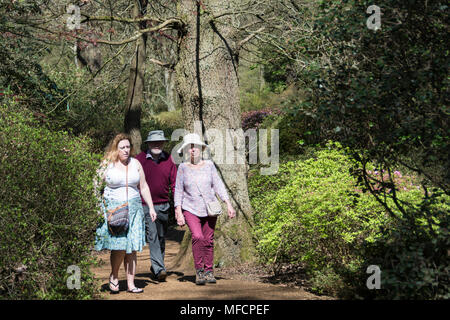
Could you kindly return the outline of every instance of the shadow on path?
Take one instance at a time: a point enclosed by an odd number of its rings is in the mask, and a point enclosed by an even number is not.
[[[180,244],[187,229],[175,227],[168,230],[166,241],[166,265],[169,266],[168,275],[165,282],[159,282],[151,278],[150,267],[150,259],[148,246],[144,247],[143,251],[137,253],[137,266],[135,280],[135,285],[139,288],[145,289],[143,293],[139,294],[127,293],[127,286],[126,275],[122,265],[119,274],[119,294],[109,294],[109,277],[111,270],[109,259],[110,251],[101,252],[98,256],[104,263],[92,270],[96,278],[100,280],[102,293],[102,298],[112,300],[237,300],[304,300],[331,299],[327,297],[320,297],[307,292],[300,288],[291,288],[277,284],[269,283],[256,280],[234,279],[232,274],[223,275],[218,271],[216,275],[217,283],[200,286],[195,284],[195,273],[194,268],[185,270],[169,270],[180,249]],[[273,282],[277,283],[279,279],[269,279]]]

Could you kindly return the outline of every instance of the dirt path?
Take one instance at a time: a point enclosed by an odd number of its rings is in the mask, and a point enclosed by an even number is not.
[[[317,296],[298,288],[292,288],[244,278],[238,274],[231,274],[220,268],[215,270],[217,283],[201,286],[195,285],[195,274],[193,270],[173,270],[171,267],[179,249],[179,245],[183,231],[171,230],[166,241],[166,264],[168,271],[168,276],[166,282],[158,282],[150,279],[150,269],[149,250],[147,246],[137,256],[138,261],[135,282],[136,286],[145,290],[140,294],[132,294],[126,292],[127,287],[125,273],[122,265],[119,275],[120,293],[115,295],[109,293],[108,286],[110,270],[109,251],[100,254],[99,258],[104,262],[100,267],[93,269],[96,278],[100,280],[102,286],[103,298],[111,300],[215,300],[302,300],[329,299],[331,298]]]

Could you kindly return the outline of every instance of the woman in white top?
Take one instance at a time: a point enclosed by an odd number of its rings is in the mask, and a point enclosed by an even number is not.
[[[102,213],[105,217],[104,222],[96,229],[96,238],[95,249],[99,251],[105,249],[111,250],[111,255],[110,259],[112,271],[109,280],[109,286],[112,293],[119,293],[119,287],[118,273],[123,260],[127,278],[128,293],[140,293],[144,291],[140,288],[137,288],[134,283],[137,262],[136,251],[142,251],[145,241],[145,230],[144,217],[140,194],[150,206],[150,215],[153,221],[156,219],[156,213],[154,209],[149,187],[146,182],[143,169],[139,161],[131,156],[134,152],[128,135],[122,133],[115,136],[107,148],[103,162],[99,171],[99,175],[101,182],[106,183],[103,194],[102,205]],[[117,207],[125,203],[128,200],[129,209],[129,227],[126,233],[118,235],[113,235],[109,232],[106,219],[106,211]],[[128,167],[128,180],[126,171]],[[128,191],[126,186],[128,183]]]

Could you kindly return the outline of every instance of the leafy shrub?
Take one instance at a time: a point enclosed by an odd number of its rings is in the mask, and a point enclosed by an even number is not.
[[[269,83],[264,84],[264,81],[261,77],[260,72],[260,68],[256,68],[253,66],[247,69],[243,66],[240,73],[240,105],[242,111],[246,111],[268,109],[278,106],[284,101],[286,97],[294,94],[292,88],[288,87],[286,88],[285,84],[275,85],[273,86]]]
[[[241,110],[245,111],[269,109],[280,104],[285,96],[281,93],[276,93],[271,91],[267,87],[261,90],[255,90],[255,84],[253,81],[247,90],[241,88]]]
[[[172,129],[172,131],[178,128],[183,128],[184,126],[183,120],[182,111],[181,109],[177,109],[179,110],[162,112],[155,116],[156,119],[158,119],[161,125],[168,129]]]
[[[374,297],[380,299],[450,299],[450,261],[448,251],[450,240],[448,228],[450,221],[449,208],[450,198],[443,194],[441,190],[435,189],[432,195],[425,195],[419,206],[411,206],[407,208],[402,217],[395,221],[394,227],[387,229],[379,239],[365,248],[364,253],[365,259],[381,267],[382,274],[381,283],[383,290]]]
[[[0,4],[0,32],[1,36],[0,57],[2,63],[0,66],[0,88],[7,88],[12,91],[25,97],[21,103],[30,106],[43,106],[50,103],[49,95],[58,94],[58,89],[55,85],[42,71],[42,69],[38,62],[43,57],[45,50],[42,50],[42,43],[32,35],[27,24],[13,24],[11,17],[18,17],[18,15],[28,16],[32,16],[41,11],[37,3],[17,1],[6,4],[3,0]]]
[[[313,122],[308,117],[304,115],[288,113],[285,113],[274,122],[270,124],[267,121],[264,126],[268,125],[273,128],[282,128],[279,132],[279,147],[280,153],[295,155],[302,154],[307,146],[313,145],[319,141],[313,137],[311,126]]]
[[[356,176],[352,175],[356,166],[338,145],[328,144],[327,148],[316,151],[313,157],[281,164],[277,175],[270,176],[250,175],[249,192],[255,212],[255,235],[258,240],[257,248],[262,262],[271,266],[275,272],[285,263],[302,264],[309,276],[310,287],[316,292],[349,297],[419,297],[427,290],[434,293],[434,297],[444,297],[444,284],[448,279],[448,264],[443,263],[448,258],[444,249],[448,242],[448,231],[444,228],[448,223],[448,199],[441,195],[428,202],[428,218],[434,221],[434,227],[430,227],[425,215],[417,213],[411,225],[406,223],[406,217],[399,213],[394,217],[368,192],[359,184]],[[406,203],[424,213],[423,190],[415,185],[412,179],[396,171],[396,181],[399,201]],[[366,288],[366,268],[371,264],[379,265],[383,273],[382,286],[385,290],[372,292]],[[371,174],[379,174],[371,167]],[[394,207],[393,201],[388,202],[389,206]],[[421,297],[433,297],[429,293]],[[418,290],[416,285],[427,289]]]
[[[258,213],[255,217],[257,226],[254,233],[259,240],[257,247],[263,262],[271,265],[276,269],[283,263],[302,263],[311,276],[318,272],[333,268],[336,274],[342,274],[349,269],[354,270],[364,262],[355,252],[355,248],[361,247],[365,242],[374,242],[380,234],[380,227],[387,224],[389,220],[382,207],[368,194],[357,190],[357,180],[349,174],[353,164],[344,153],[329,145],[328,149],[317,151],[314,158],[289,162],[280,166],[280,178],[270,177],[281,188],[276,192],[269,192],[258,198],[252,200],[252,204]],[[262,176],[257,176],[252,179],[250,186],[261,185]]]
[[[310,289],[320,294],[329,294],[348,298],[405,299],[449,299],[449,260],[448,253],[449,197],[438,189],[425,192],[417,183],[415,178],[394,170],[394,181],[397,194],[397,202],[401,202],[405,211],[396,208],[393,198],[386,197],[385,202],[394,214],[389,214],[385,207],[359,183],[356,174],[360,168],[342,149],[338,144],[328,144],[327,148],[316,151],[312,157],[281,163],[277,176],[262,176],[252,172],[249,181],[249,193],[255,212],[255,235],[258,240],[257,248],[262,262],[272,267],[275,273],[286,263],[293,265],[302,265],[307,273]],[[381,290],[369,290],[366,286],[367,275],[366,270],[369,265],[378,265],[381,270]],[[387,172],[377,171],[372,164],[366,168],[370,177],[386,177]],[[375,191],[382,194],[380,188],[375,187]],[[393,190],[383,190],[390,194]]]
[[[279,150],[282,155],[301,155],[311,146],[326,144],[325,136],[322,135],[320,128],[311,110],[304,109],[300,112],[292,106],[300,104],[298,96],[287,95],[286,100],[276,108],[267,108],[260,110],[255,110],[242,113],[242,126],[244,131],[250,128],[263,129],[279,129]],[[302,92],[291,87],[292,92],[298,92],[301,97]]]
[[[0,297],[7,299],[81,299],[92,298],[96,292],[93,276],[88,267],[95,263],[90,253],[93,246],[95,227],[99,221],[96,213],[97,204],[93,190],[93,179],[98,163],[99,157],[89,152],[90,142],[87,138],[75,138],[64,132],[52,132],[42,126],[33,118],[32,114],[13,102],[4,99],[0,109],[0,183],[3,187],[0,192],[0,219],[2,223],[2,231],[0,235]],[[67,286],[67,280],[70,275],[66,269],[72,265],[79,266],[81,273],[81,288],[69,290]]]

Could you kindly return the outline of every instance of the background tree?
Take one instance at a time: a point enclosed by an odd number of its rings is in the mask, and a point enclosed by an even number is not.
[[[124,129],[125,132],[130,134],[132,143],[135,147],[137,152],[141,151],[140,147],[142,143],[141,132],[140,134],[141,124],[141,112],[144,99],[145,73],[147,45],[147,34],[142,33],[136,42],[136,49],[130,67],[130,75],[128,85],[127,97],[125,110]],[[146,15],[147,9],[148,1],[144,0],[134,0],[133,17],[136,18],[140,18]],[[138,23],[140,30],[145,29],[147,24],[146,21]]]
[[[227,129],[236,130],[241,128],[238,79],[239,51],[239,44],[236,30],[231,26],[230,9],[238,9],[239,1],[231,1],[226,3],[222,1],[200,1],[184,0],[178,4],[178,16],[187,24],[179,49],[176,67],[176,85],[183,109],[186,129],[191,132],[197,131],[201,136],[209,129],[215,129],[221,132],[224,140],[227,133]],[[251,251],[253,246],[250,231],[252,213],[247,190],[247,173],[246,164],[227,164],[223,161],[215,163],[227,187],[233,205],[237,211],[237,219],[231,220],[221,216],[218,223],[216,237],[217,247],[216,260],[226,264],[249,260]],[[190,237],[188,233],[183,240],[184,250],[179,253],[180,262],[190,258],[189,249]],[[197,121],[201,124],[201,128],[194,128]],[[235,143],[233,147],[232,153],[239,146]]]

